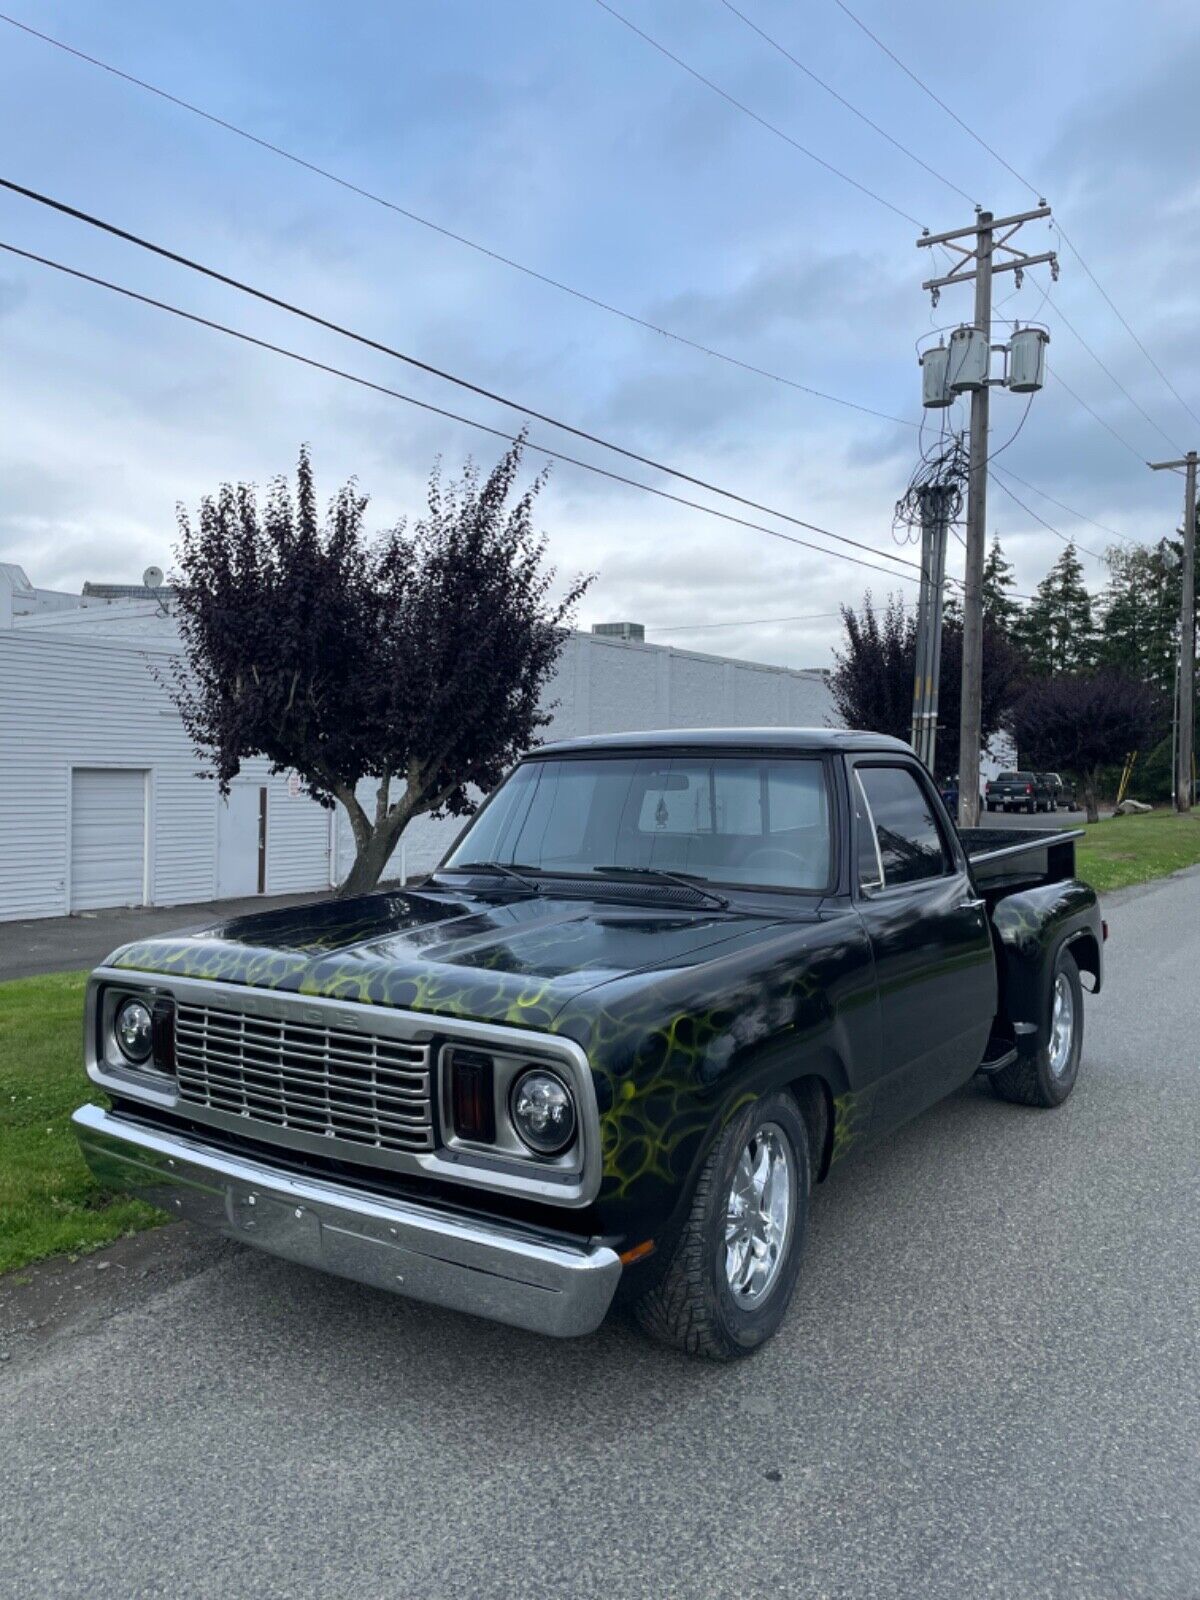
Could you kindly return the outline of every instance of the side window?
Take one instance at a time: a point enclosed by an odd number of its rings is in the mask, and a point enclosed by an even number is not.
[[[860,773],[856,769],[852,774],[851,788],[855,814],[856,860],[857,881],[860,889],[875,889],[883,887],[882,868],[876,838],[873,820],[863,791]]]
[[[912,771],[904,767],[860,766],[856,770],[873,819],[880,860],[886,886],[917,882],[942,876],[951,869],[932,803]]]

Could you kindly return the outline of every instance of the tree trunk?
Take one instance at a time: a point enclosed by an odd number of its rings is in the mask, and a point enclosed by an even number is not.
[[[1086,817],[1088,823],[1095,823],[1099,821],[1098,799],[1098,789],[1099,773],[1097,769],[1083,773],[1081,780]]]
[[[348,897],[371,892],[377,885],[383,871],[391,857],[402,830],[391,831],[386,828],[373,829],[365,842],[359,846],[354,862],[349,873],[338,890],[338,897]]]

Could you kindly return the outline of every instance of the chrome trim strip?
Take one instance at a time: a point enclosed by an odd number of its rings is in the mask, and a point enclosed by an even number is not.
[[[562,1207],[581,1208],[591,1203],[599,1190],[602,1172],[599,1114],[593,1077],[585,1051],[571,1039],[514,1027],[439,1016],[353,1001],[260,989],[251,986],[101,966],[91,973],[85,1011],[85,1064],[89,1078],[105,1091],[263,1142],[391,1172],[419,1174],[488,1191],[522,1195]],[[140,1071],[99,1056],[98,996],[108,985],[130,992],[161,994],[237,1013],[329,1025],[427,1046],[435,1040],[489,1046],[553,1065],[572,1084],[579,1111],[579,1157],[569,1166],[503,1150],[492,1153],[440,1144],[427,1151],[385,1149],[261,1121],[194,1103],[178,1094],[174,1079],[155,1071]],[[433,1083],[430,1097],[437,1106],[442,1091]],[[431,1059],[431,1073],[440,1069]]]
[[[97,1106],[85,1104],[71,1118],[88,1166],[106,1188],[135,1192],[170,1212],[286,1259],[416,1299],[562,1338],[593,1332],[608,1311],[621,1271],[619,1256],[605,1244],[570,1246],[516,1225],[468,1220],[431,1208],[373,1196],[333,1183],[289,1174],[209,1148],[188,1137],[143,1128]]]

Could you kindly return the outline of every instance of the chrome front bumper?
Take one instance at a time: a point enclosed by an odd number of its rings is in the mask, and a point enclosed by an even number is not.
[[[167,1211],[282,1257],[410,1297],[553,1336],[580,1336],[596,1329],[611,1303],[622,1268],[617,1254],[605,1245],[570,1247],[514,1225],[467,1220],[446,1212],[371,1195],[340,1184],[294,1175],[209,1147],[189,1136],[145,1128],[98,1107],[86,1104],[74,1113],[73,1124],[88,1166],[106,1189],[134,1192]]]

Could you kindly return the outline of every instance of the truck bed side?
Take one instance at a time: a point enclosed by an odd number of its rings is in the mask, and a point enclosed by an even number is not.
[[[1055,962],[1062,947],[1068,946],[1082,973],[1090,974],[1093,991],[1101,988],[1103,932],[1095,890],[1075,877],[1075,843],[1083,831],[978,829],[960,830],[976,889],[987,905],[997,957],[999,1000],[994,1036],[997,1045],[1014,1045],[1021,1051],[1037,1049],[1046,1042],[1049,1024],[1049,1001]]]

